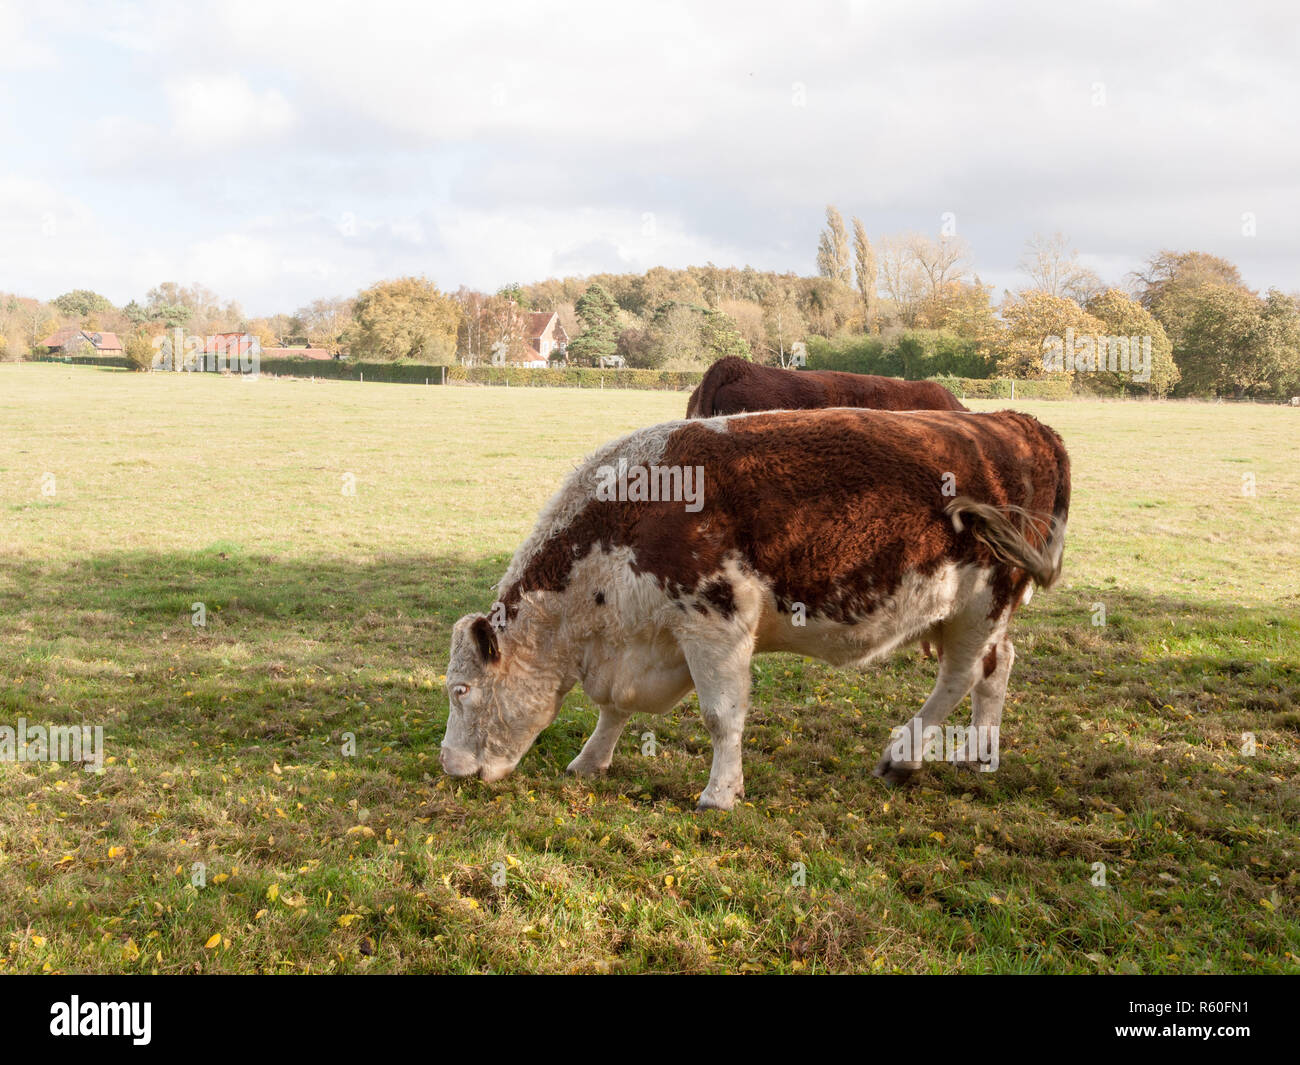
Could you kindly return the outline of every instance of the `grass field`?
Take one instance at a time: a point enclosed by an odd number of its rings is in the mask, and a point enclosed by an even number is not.
[[[984,776],[933,766],[911,788],[889,791],[869,773],[891,729],[909,718],[932,686],[934,666],[913,650],[863,673],[785,655],[758,658],[746,750],[746,802],[730,814],[692,812],[708,771],[708,741],[691,698],[668,717],[632,724],[607,779],[583,783],[563,774],[596,717],[579,689],[511,778],[492,786],[442,777],[436,755],[448,706],[442,684],[451,622],[493,602],[492,586],[558,481],[592,446],[628,429],[680,415],[684,394],[451,388],[130,373],[51,365],[0,365],[0,724],[102,724],[108,760],[101,774],[62,764],[0,764],[0,971],[286,972],[491,971],[1279,972],[1300,970],[1300,412],[1279,407],[1187,404],[1018,403],[1062,432],[1073,457],[1075,487],[1064,581],[1020,613],[999,772]],[[640,754],[642,729],[654,728],[658,754]]]

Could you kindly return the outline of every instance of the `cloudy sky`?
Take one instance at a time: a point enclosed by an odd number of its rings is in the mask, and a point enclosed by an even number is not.
[[[75,287],[95,288],[121,304],[163,280],[203,283],[256,315],[291,310],[315,297],[349,294],[382,277],[423,273],[445,288],[708,262],[810,273],[825,203],[862,217],[872,235],[912,229],[936,234],[950,212],[984,279],[1000,288],[1024,284],[1015,266],[1031,233],[1064,231],[1103,278],[1114,281],[1159,247],[1204,249],[1237,261],[1251,286],[1300,290],[1300,26],[1287,3],[976,4],[839,0],[827,3],[428,3],[224,0],[205,5],[0,1],[0,290],[48,298]]]

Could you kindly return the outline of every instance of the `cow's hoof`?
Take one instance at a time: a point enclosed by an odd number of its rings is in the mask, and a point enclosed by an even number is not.
[[[917,771],[900,763],[896,763],[887,757],[883,757],[873,770],[873,775],[879,778],[886,783],[893,786],[900,786],[910,781]]]
[[[567,772],[585,778],[594,778],[602,775],[607,771],[608,766],[600,766],[584,762],[580,757],[574,759],[567,767]]]
[[[710,810],[731,811],[736,802],[744,797],[744,789],[742,785],[729,795],[721,792],[711,792],[707,787],[701,795],[696,807],[697,811]]]

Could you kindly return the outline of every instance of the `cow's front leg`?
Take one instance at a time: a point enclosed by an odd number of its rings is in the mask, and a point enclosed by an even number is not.
[[[709,780],[698,802],[698,809],[730,810],[744,794],[742,759],[743,726],[749,698],[750,678],[749,663],[750,649],[748,645],[730,648],[722,652],[688,652],[688,660],[699,698],[701,715],[712,742],[712,764]]]
[[[602,707],[599,713],[598,723],[577,757],[567,766],[568,772],[583,776],[596,776],[606,771],[609,767],[619,740],[626,725],[631,716],[631,712],[622,712],[610,707]]]

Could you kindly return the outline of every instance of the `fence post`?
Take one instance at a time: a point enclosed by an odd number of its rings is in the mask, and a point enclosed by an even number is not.
[[[360,380],[363,384],[364,380],[364,371],[359,371],[360,375]]]
[[[1011,398],[1014,402],[1015,396],[1015,382],[1014,377],[1011,381]]]

